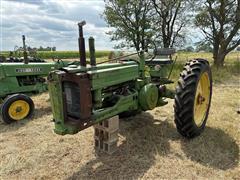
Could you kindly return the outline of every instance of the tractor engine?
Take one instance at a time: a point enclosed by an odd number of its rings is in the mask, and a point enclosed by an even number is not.
[[[87,66],[85,67],[73,65],[56,71],[51,72],[48,78],[51,101],[52,105],[55,124],[55,132],[59,134],[73,134],[98,122],[108,118],[126,111],[135,110],[139,109],[138,94],[138,89],[145,84],[142,80],[138,80],[139,74],[139,65],[133,61],[118,63],[108,63],[97,66]],[[157,87],[153,85],[156,89],[157,94],[158,92]],[[143,91],[142,96],[145,95]]]

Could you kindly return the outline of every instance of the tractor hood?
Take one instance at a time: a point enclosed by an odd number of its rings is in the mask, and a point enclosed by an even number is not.
[[[0,80],[5,78],[5,74],[3,70],[3,67],[0,63]]]
[[[30,63],[26,64],[22,63],[0,63],[0,78],[4,78],[5,76],[10,77],[22,76],[33,75],[48,75],[49,72],[60,68],[67,65],[65,62],[52,62],[48,63]]]
[[[68,73],[73,73],[94,72],[101,70],[105,70],[110,68],[114,68],[123,67],[131,65],[137,65],[137,63],[133,61],[129,60],[130,61],[124,61],[120,63],[106,63],[100,64],[96,66],[87,65],[86,67],[82,66],[72,65],[70,65],[66,67],[61,68],[60,70],[62,70]]]

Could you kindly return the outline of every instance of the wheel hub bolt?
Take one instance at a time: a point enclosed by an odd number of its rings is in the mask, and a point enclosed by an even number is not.
[[[17,113],[22,111],[22,109],[19,105],[16,109],[16,113]]]
[[[198,104],[202,104],[205,100],[205,99],[200,93],[198,96]]]

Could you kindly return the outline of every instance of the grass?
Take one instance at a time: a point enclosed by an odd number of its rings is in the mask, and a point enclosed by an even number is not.
[[[225,65],[224,67],[220,68],[214,67],[216,66],[211,66],[211,69],[213,78],[213,82],[216,83],[224,83],[227,81],[233,81],[233,79],[236,80],[240,75],[240,61],[236,61],[231,64]],[[179,62],[175,64],[173,71],[171,75],[171,80],[172,78],[175,82],[178,79],[179,75],[183,68],[184,64],[184,63]],[[239,82],[238,80],[237,82]],[[236,78],[233,78],[234,77]]]
[[[223,86],[220,84],[214,86],[212,105],[206,129],[202,135],[192,140],[186,140],[179,135],[176,130],[173,119],[173,100],[170,100],[168,105],[140,114],[133,118],[128,118],[128,121],[120,121],[119,143],[118,151],[112,155],[96,155],[94,149],[93,132],[93,128],[89,128],[75,135],[60,136],[53,133],[53,127],[52,116],[47,93],[33,97],[36,106],[36,110],[32,119],[27,119],[10,125],[0,124],[0,175],[1,179],[93,179],[194,179],[198,178],[203,179],[207,179],[210,177],[214,179],[239,179],[239,149],[240,145],[239,122],[239,115],[236,111],[240,104],[239,99],[240,93],[239,84],[232,87]]]
[[[223,68],[219,69],[212,67],[213,77],[214,82],[225,82],[227,78],[228,80],[232,75],[236,76],[240,76],[240,52],[230,52],[226,57],[225,61],[225,65]],[[198,53],[186,52],[178,52],[173,58],[174,60],[177,56],[177,62],[173,71],[172,76],[173,80],[177,80],[180,73],[186,61],[196,58],[202,58],[207,59],[212,65],[213,63],[212,53],[206,53],[202,52]],[[38,51],[38,54],[37,52],[39,58],[47,59],[51,62],[52,57],[62,59],[67,59],[71,60],[80,58],[79,57],[79,55],[78,51],[57,51],[53,52],[49,51]],[[96,51],[96,54],[97,62],[107,61],[110,51]],[[9,52],[5,51],[1,51],[0,54],[1,54],[7,57]],[[88,59],[87,61],[89,62],[89,52],[87,52],[86,55]]]
[[[196,58],[201,58],[206,59],[210,62],[213,78],[213,82],[216,83],[224,83],[229,80],[232,81],[232,79],[236,80],[240,75],[240,53],[238,52],[233,52],[228,55],[225,60],[225,64],[224,67],[220,68],[213,66],[213,60],[210,53],[181,53],[177,54],[178,58],[173,70],[171,78],[175,81],[178,79],[179,75],[180,71],[181,72],[184,65],[187,61]]]
[[[51,59],[53,57],[57,57],[61,59],[70,59],[79,58],[79,52],[77,51],[39,51],[38,50],[37,55],[39,58],[47,59]],[[195,58],[203,58],[207,59],[211,62],[213,62],[212,54],[210,53],[201,52],[197,53],[189,52],[177,52],[179,53],[175,54],[174,59],[177,55],[178,59],[178,61],[184,61],[189,60]],[[225,59],[226,64],[235,62],[236,60],[240,61],[240,52],[230,52],[226,57],[226,61]],[[110,51],[96,51],[96,56],[97,58],[107,56],[110,54]],[[9,52],[7,51],[1,51],[0,54],[6,56],[6,58],[9,54]],[[89,52],[87,50],[86,54],[88,58],[89,56]],[[20,56],[24,56],[21,54],[20,52]]]
[[[197,53],[187,52],[180,52],[176,54],[178,56],[178,60],[180,61],[184,61],[196,58],[201,58],[206,59],[210,62],[213,63],[213,57],[212,53],[201,52]],[[240,61],[240,52],[232,52],[228,54],[225,59],[225,63],[227,64],[231,64],[235,62],[236,61]]]
[[[3,124],[0,120],[0,179],[94,179],[210,179],[240,179],[239,168],[240,170],[239,160],[240,156],[239,152],[240,144],[239,121],[239,115],[237,111],[240,107],[240,93],[239,70],[240,65],[238,59],[233,59],[222,69],[217,69],[212,67],[214,82],[212,103],[206,129],[202,135],[192,140],[187,140],[183,138],[177,133],[174,122],[173,100],[169,100],[169,104],[127,119],[127,121],[120,121],[120,126],[118,150],[116,153],[110,156],[105,154],[97,155],[94,150],[93,128],[89,128],[75,135],[60,136],[53,133],[53,128],[52,115],[49,101],[49,97],[47,93],[37,95],[33,97],[36,109],[33,117],[19,122],[8,125]],[[180,71],[187,58],[191,59],[190,55],[180,58],[173,71],[172,78],[177,79]]]

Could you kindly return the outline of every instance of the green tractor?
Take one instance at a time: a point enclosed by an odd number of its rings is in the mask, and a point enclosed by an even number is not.
[[[26,62],[24,63],[33,62],[38,62],[38,63],[42,62],[46,62],[45,60],[37,57],[37,52],[36,50],[32,50],[30,49],[27,53],[27,47],[25,41],[25,35],[22,36],[23,47],[20,47],[20,48],[17,46],[14,47],[14,51],[10,51],[8,57],[4,56],[5,55],[0,54],[0,63],[9,63]],[[20,56],[23,55],[23,57]]]
[[[1,112],[2,120],[7,124],[21,120],[31,116],[34,110],[34,104],[32,100],[29,95],[43,92],[47,91],[47,87],[46,78],[50,71],[61,68],[68,65],[67,62],[60,61],[52,62],[47,62],[28,56],[26,49],[25,40],[25,36],[23,36],[23,48],[24,46],[23,58],[12,57],[8,58],[2,58],[2,62],[0,64],[0,96]]]
[[[93,38],[89,38],[90,61],[90,65],[86,65],[85,41],[83,35],[83,27],[85,21],[78,24],[79,28],[79,39],[80,65],[71,65],[57,70],[51,71],[48,77],[50,97],[55,127],[54,132],[61,135],[70,134],[74,134],[82,130],[95,124],[117,115],[132,115],[142,111],[147,111],[166,104],[165,98],[175,98],[174,110],[175,114],[175,121],[178,132],[185,137],[192,138],[201,134],[205,127],[211,102],[212,88],[212,79],[211,72],[208,61],[201,59],[195,59],[187,62],[181,74],[175,91],[172,91],[166,86],[172,82],[168,78],[174,64],[171,58],[163,60],[155,58],[145,59],[144,52],[137,52],[139,59],[131,59],[131,54],[120,58],[116,58],[117,62],[112,61],[97,64],[94,53],[95,51]],[[156,49],[153,56],[162,55],[171,55],[174,50],[168,50]]]

